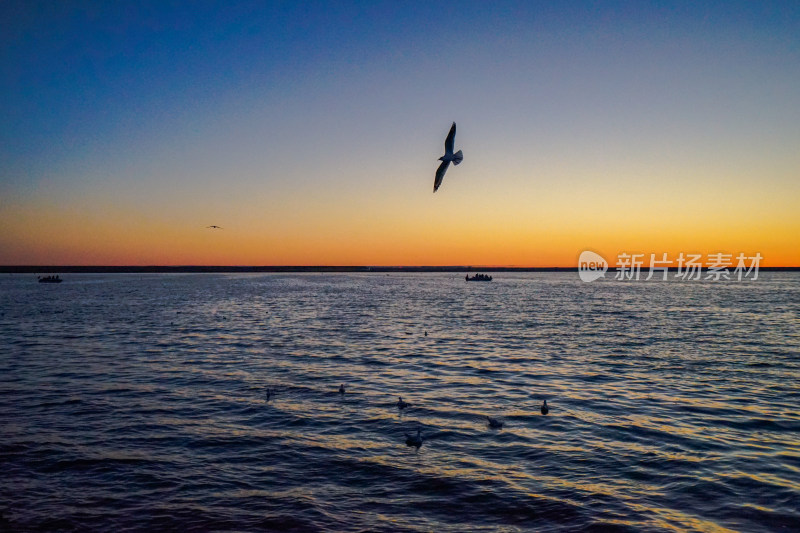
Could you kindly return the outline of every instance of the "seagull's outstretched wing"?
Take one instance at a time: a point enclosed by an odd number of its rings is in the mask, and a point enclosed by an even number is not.
[[[443,161],[438,168],[436,172],[434,185],[433,192],[435,193],[440,186],[443,180],[446,171],[449,165],[449,161]]]
[[[456,132],[456,124],[454,121],[451,128],[445,141],[445,154],[453,154],[454,146],[454,140]]]

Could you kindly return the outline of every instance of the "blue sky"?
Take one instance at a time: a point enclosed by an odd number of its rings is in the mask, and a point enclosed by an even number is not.
[[[166,2],[5,2],[0,9],[0,92],[0,220],[8,220],[13,234],[0,241],[0,260],[97,257],[100,252],[76,241],[70,253],[22,246],[33,236],[18,229],[27,213],[47,211],[55,221],[85,212],[100,226],[110,212],[123,213],[125,224],[140,219],[193,228],[213,223],[274,229],[281,219],[292,228],[278,228],[301,241],[329,223],[345,232],[396,208],[392,226],[403,225],[403,211],[414,217],[457,216],[456,226],[510,224],[531,228],[553,223],[553,231],[570,227],[567,205],[584,214],[593,194],[603,198],[607,210],[588,210],[587,218],[602,216],[623,227],[623,217],[613,214],[630,205],[638,218],[656,212],[683,220],[699,209],[732,220],[748,216],[747,201],[754,201],[754,224],[768,212],[791,218],[790,198],[797,198],[800,132],[800,5],[795,2],[277,2],[262,3]],[[417,209],[428,197],[443,138],[452,120],[459,122],[458,144],[465,152],[465,164],[448,172],[440,205]],[[472,253],[467,248],[453,258],[468,261]],[[306,223],[323,210],[326,222]],[[567,231],[577,242],[592,236]],[[408,248],[427,245],[409,236]],[[504,246],[522,246],[512,236]],[[346,213],[327,204],[347,205]],[[531,246],[544,245],[529,234]]]

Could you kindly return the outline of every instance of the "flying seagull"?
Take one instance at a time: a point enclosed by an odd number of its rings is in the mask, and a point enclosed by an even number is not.
[[[442,162],[436,172],[433,192],[435,193],[441,185],[444,175],[451,161],[456,165],[460,164],[464,158],[461,150],[453,154],[454,146],[454,140],[456,132],[456,125],[454,121],[445,141],[445,154],[438,159]]]
[[[211,226],[207,226],[207,228],[216,229],[223,229],[222,227],[215,225],[209,225]]]

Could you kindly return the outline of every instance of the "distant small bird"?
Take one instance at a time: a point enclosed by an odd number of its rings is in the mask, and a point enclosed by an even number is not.
[[[426,331],[425,330],[424,336],[427,337],[428,336],[428,332]]]
[[[505,423],[497,419],[487,416],[486,417],[487,420],[490,428],[499,429],[503,427],[504,424]]]
[[[445,141],[445,154],[438,159],[442,162],[436,172],[433,192],[435,193],[441,185],[445,173],[449,166],[450,162],[452,162],[456,165],[460,164],[464,158],[461,150],[453,154],[454,146],[454,140],[456,132],[456,124],[454,121]]]
[[[547,415],[549,412],[549,408],[545,399],[541,407],[541,414],[543,415]]]
[[[206,228],[215,229],[225,229],[221,227],[216,225],[211,225],[206,227]]]
[[[399,397],[399,399],[396,405],[401,410],[402,410],[409,406],[410,404],[404,401],[403,401],[402,397]]]
[[[406,438],[406,446],[413,446],[419,449],[422,445],[424,441],[424,437],[421,436],[421,430],[418,428],[416,436],[407,434],[405,434]]]
[[[344,395],[346,391],[345,390],[345,385],[343,384],[341,384],[339,388],[339,393],[343,395]]]
[[[274,392],[269,388],[267,388],[266,393],[266,401],[270,401],[270,399],[274,396]]]

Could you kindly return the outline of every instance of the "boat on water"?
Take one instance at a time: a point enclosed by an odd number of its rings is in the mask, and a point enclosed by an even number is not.
[[[475,275],[471,277],[467,274],[465,277],[466,282],[467,281],[492,281],[492,276],[479,273],[476,273]]]
[[[39,276],[38,278],[38,282],[41,283],[61,283],[63,280],[57,275],[50,275],[52,276],[47,276],[43,277]]]

